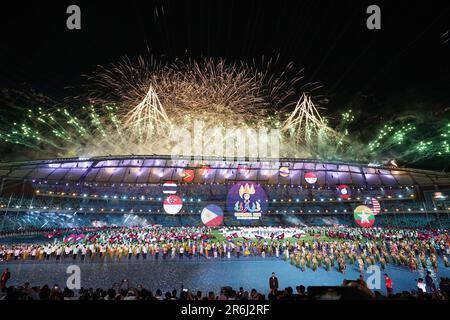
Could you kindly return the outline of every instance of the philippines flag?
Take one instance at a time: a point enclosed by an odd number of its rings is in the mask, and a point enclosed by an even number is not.
[[[201,215],[201,219],[204,225],[208,227],[216,227],[221,225],[224,217],[222,209],[216,205],[209,205],[203,209]]]
[[[351,195],[351,188],[349,186],[342,184],[344,185],[339,185],[337,188],[337,193],[340,198],[345,199],[349,199]]]
[[[163,194],[175,194],[177,191],[177,184],[174,182],[172,181],[168,181],[163,184]]]
[[[165,199],[163,203],[163,207],[166,213],[171,214],[175,214],[179,213],[182,208],[182,199],[179,197],[174,195],[170,195]]]

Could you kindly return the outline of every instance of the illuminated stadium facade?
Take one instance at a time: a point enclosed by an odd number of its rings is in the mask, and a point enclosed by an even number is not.
[[[307,225],[342,224],[354,226],[353,213],[357,206],[370,204],[376,198],[380,204],[380,210],[374,226],[407,227],[429,227],[440,228],[449,226],[450,206],[450,175],[446,173],[422,170],[338,162],[295,159],[283,159],[276,161],[269,159],[247,159],[240,161],[229,161],[213,158],[196,161],[181,159],[175,160],[168,156],[117,156],[113,157],[75,158],[5,163],[0,165],[1,188],[0,209],[2,230],[109,225],[134,225],[151,224],[174,225],[202,225],[200,215],[204,207],[214,204],[224,210],[224,225],[239,225],[245,221],[237,219],[233,210],[234,203],[227,203],[230,191],[236,184],[256,186],[265,192],[261,218],[244,222],[259,225]],[[168,214],[163,205],[170,193],[176,194],[182,201],[182,208],[175,214]],[[165,189],[164,182],[173,182],[174,190],[170,192]],[[346,194],[340,193],[343,187]]]

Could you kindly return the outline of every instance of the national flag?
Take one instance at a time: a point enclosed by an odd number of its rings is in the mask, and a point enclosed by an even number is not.
[[[376,215],[380,213],[381,209],[380,202],[375,198],[371,198],[372,206],[372,208],[371,208],[374,215]]]
[[[205,165],[205,164],[201,166],[200,171],[201,175],[207,175],[210,169],[210,166],[209,165]]]
[[[236,238],[238,237],[238,234],[236,233],[234,233],[230,235],[233,237]]]
[[[250,167],[246,164],[239,164],[237,168],[237,169],[240,174],[247,175],[249,173],[250,169]]]
[[[75,239],[77,236],[76,234],[72,234],[70,235],[66,238],[64,240],[65,243],[67,243]]]
[[[270,236],[271,239],[273,239],[275,235],[273,232],[272,232]]]
[[[279,175],[282,177],[288,177],[290,172],[288,167],[282,166],[284,167],[280,167],[279,170]]]
[[[284,233],[282,233],[276,237],[278,240],[284,239]]]
[[[183,175],[183,181],[186,182],[192,182],[195,176],[194,170],[192,169],[185,169]]]
[[[295,234],[291,237],[298,238],[300,238],[304,235],[300,234]]]
[[[242,238],[247,241],[251,239],[247,237],[245,237],[243,236]]]
[[[255,235],[255,238],[259,240],[264,239],[264,237],[259,235]]]
[[[369,207],[362,205],[361,205],[354,209],[354,218],[357,224],[362,227],[364,228],[368,228],[373,226],[375,221],[375,217],[372,211]]]
[[[345,199],[349,199],[351,195],[351,188],[349,186],[342,184],[344,185],[339,185],[337,188],[337,193],[340,198]]]
[[[221,208],[216,205],[209,205],[203,209],[201,215],[201,219],[204,225],[208,227],[216,227],[221,225],[223,221],[224,216],[223,211]]]
[[[77,237],[76,235],[75,242],[77,242],[85,238],[86,236],[83,234],[79,234]]]
[[[183,203],[182,204],[182,199],[179,197],[174,195],[170,195],[165,199],[163,203],[163,207],[166,213],[169,214],[176,214],[181,211]]]
[[[174,194],[178,191],[177,190],[178,187],[176,183],[172,181],[168,181],[163,184],[163,194]]]
[[[317,181],[317,175],[316,177],[315,173],[311,172],[307,172],[305,175],[305,179],[308,184],[315,184]]]

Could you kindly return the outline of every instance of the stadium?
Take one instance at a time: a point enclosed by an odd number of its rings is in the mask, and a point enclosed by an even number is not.
[[[0,55],[0,300],[242,300],[450,300],[450,114],[448,90],[448,21],[443,18],[449,4],[440,9],[408,4],[408,14],[387,5],[384,29],[374,22],[378,6],[362,2],[322,7],[308,0],[265,6],[260,1],[221,5],[219,1],[175,3],[157,0],[117,5],[33,5],[15,8],[5,20],[4,49]],[[58,11],[67,14],[66,24],[59,28],[61,20]],[[16,18],[14,12],[31,16]],[[43,17],[40,29],[34,23]]]
[[[359,205],[371,205],[372,199],[377,199],[381,208],[375,220],[374,227],[410,227],[444,229],[449,228],[450,204],[450,177],[447,173],[392,167],[374,166],[351,163],[327,162],[296,159],[283,159],[276,161],[268,159],[243,159],[247,161],[226,161],[219,159],[206,159],[201,161],[173,160],[168,156],[124,156],[120,157],[97,157],[86,159],[77,158],[22,162],[2,163],[0,168],[1,182],[1,194],[2,230],[77,227],[91,227],[103,225],[128,226],[159,224],[166,226],[202,225],[201,212],[206,206],[215,204],[224,210],[224,226],[239,226],[241,221],[234,216],[234,211],[227,210],[227,196],[233,186],[243,182],[260,186],[267,202],[267,208],[258,219],[247,221],[250,225],[302,225],[306,226],[333,225],[357,226],[353,218],[354,210]],[[168,193],[179,195],[182,201],[182,207],[177,214],[166,214],[163,203]],[[168,182],[174,182],[174,191],[164,191],[164,185]],[[312,176],[312,181],[306,178],[307,173]],[[342,188],[346,188],[346,194],[341,193]]]

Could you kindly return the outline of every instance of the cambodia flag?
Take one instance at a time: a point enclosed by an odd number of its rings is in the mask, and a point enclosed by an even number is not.
[[[284,233],[281,234],[276,237],[278,240],[284,239]]]
[[[69,235],[66,239],[64,239],[65,244],[66,243],[67,243],[75,239],[76,237],[76,235],[74,234]]]
[[[84,234],[80,234],[75,238],[75,242],[77,242],[85,238],[86,236]]]

